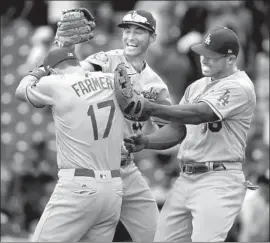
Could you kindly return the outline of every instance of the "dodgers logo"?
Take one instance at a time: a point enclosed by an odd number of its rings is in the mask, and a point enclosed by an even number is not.
[[[134,10],[131,15],[131,18],[134,19],[136,18],[137,14],[136,10],[135,12]]]
[[[212,35],[210,33],[205,40],[205,42],[208,46],[210,44],[211,40],[210,36]]]

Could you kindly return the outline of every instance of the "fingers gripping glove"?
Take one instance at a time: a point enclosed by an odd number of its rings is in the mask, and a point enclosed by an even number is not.
[[[116,68],[114,74],[114,80],[115,94],[118,101],[120,107],[124,113],[125,116],[130,119],[135,120],[139,120],[139,119],[142,115],[144,104],[144,97],[137,92],[132,87],[131,81],[127,73],[124,63],[120,63]]]
[[[57,30],[55,38],[55,44],[59,47],[70,46],[91,40],[94,36],[93,31],[95,29],[95,25],[94,18],[90,12],[87,9],[81,8],[79,9],[73,9],[62,12],[62,16],[60,20],[57,25]]]

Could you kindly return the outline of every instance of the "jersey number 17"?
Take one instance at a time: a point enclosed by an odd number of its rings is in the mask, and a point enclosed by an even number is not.
[[[110,110],[106,127],[102,138],[107,138],[110,132],[114,115],[115,111],[115,104],[113,100],[109,100],[107,101],[101,102],[97,104],[97,108],[100,109],[108,107],[110,107]],[[97,124],[96,117],[93,105],[90,105],[90,106],[87,113],[91,118],[93,130],[94,138],[94,140],[98,140],[98,128]]]

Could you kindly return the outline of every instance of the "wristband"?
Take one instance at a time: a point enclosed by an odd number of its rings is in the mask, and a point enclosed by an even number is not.
[[[36,77],[38,80],[42,77],[46,76],[46,75],[45,71],[42,70],[38,68],[34,70],[29,73],[29,75]]]

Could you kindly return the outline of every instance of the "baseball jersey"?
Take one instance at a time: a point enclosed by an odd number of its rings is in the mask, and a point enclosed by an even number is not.
[[[113,91],[113,74],[105,74],[101,72],[86,72],[78,74],[55,75],[44,77],[34,84],[27,87],[26,92],[26,96],[29,102],[33,104],[41,103],[52,107],[52,113],[55,124],[55,128],[57,151],[57,162],[60,169],[65,168],[85,168],[97,170],[112,170],[120,168],[121,148],[121,144],[123,137],[123,130],[124,118]]]
[[[201,102],[207,103],[219,118],[217,122],[212,122],[195,125],[186,125],[187,129],[187,134],[185,139],[180,146],[178,157],[183,162],[193,161],[197,162],[218,161],[238,161],[242,162],[245,158],[245,152],[247,136],[251,123],[256,104],[256,97],[254,87],[252,82],[244,71],[238,71],[233,74],[219,80],[213,81],[208,77],[204,77],[191,84],[186,90],[180,104],[189,104]]]
[[[150,67],[146,62],[145,67],[139,74],[126,59],[124,55],[123,49],[118,49],[105,52],[100,52],[90,56],[83,61],[85,61],[91,64],[95,64],[101,66],[103,72],[113,72],[119,63],[125,63],[126,68],[129,76],[130,76],[133,87],[135,89],[143,94],[145,98],[146,98],[153,102],[166,105],[171,105],[170,95],[168,89],[166,85],[162,80]],[[159,125],[164,125],[169,122],[156,117],[151,117],[151,120],[143,122],[136,122],[125,119],[125,123],[124,136],[126,137],[131,135],[135,132],[142,129],[146,122],[149,127],[153,126],[153,122]]]

